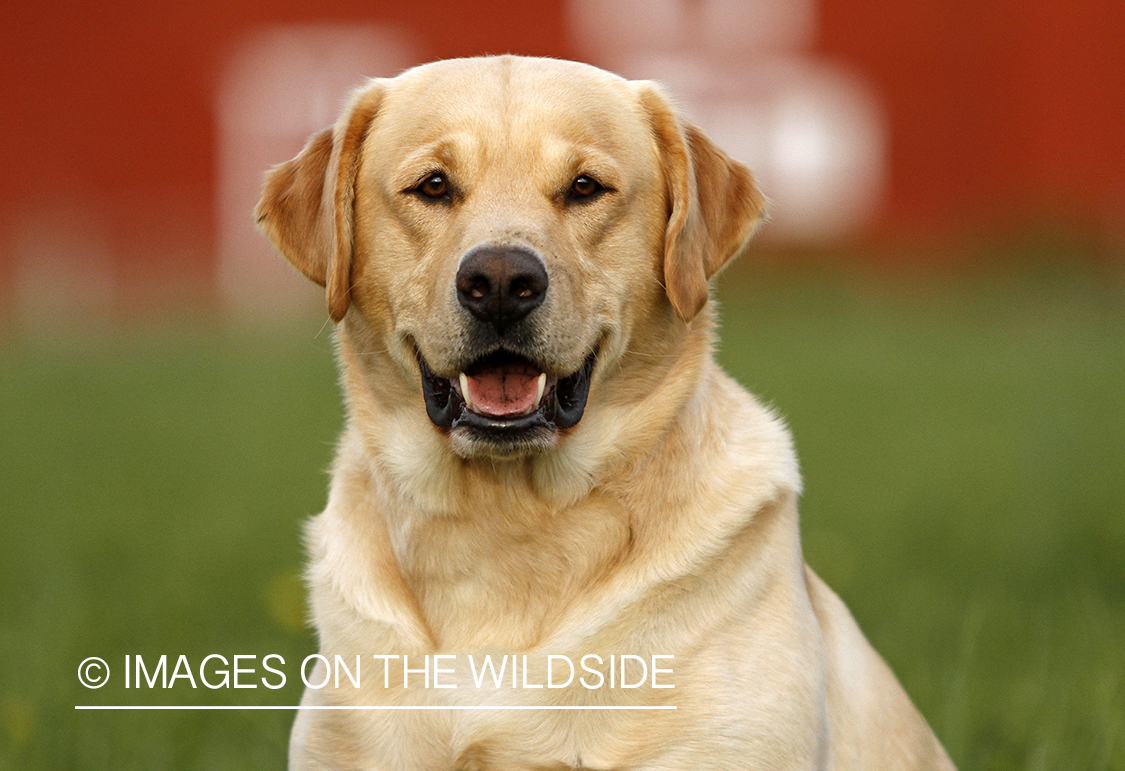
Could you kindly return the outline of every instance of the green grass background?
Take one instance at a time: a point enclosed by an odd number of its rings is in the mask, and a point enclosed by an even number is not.
[[[722,285],[722,361],[735,376],[784,414],[795,434],[805,479],[802,524],[808,561],[845,599],[962,769],[1125,769],[1125,290],[1104,272],[1075,268],[888,283],[861,276],[729,276]],[[317,320],[264,332],[209,321],[137,319],[72,329],[7,334],[0,353],[0,769],[284,769],[290,712],[76,712],[75,704],[293,704],[299,697],[292,666],[315,648],[302,622],[300,522],[323,506],[327,467],[342,418],[329,339]],[[126,653],[146,656],[279,653],[291,674],[285,690],[125,691],[120,668]],[[88,691],[77,684],[78,662],[96,654],[117,670],[104,690]]]

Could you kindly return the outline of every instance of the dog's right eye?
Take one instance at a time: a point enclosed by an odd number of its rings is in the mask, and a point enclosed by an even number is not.
[[[590,199],[606,189],[597,180],[590,176],[584,174],[576,178],[567,192],[568,198],[576,201]]]
[[[434,173],[422,181],[414,190],[424,197],[433,200],[441,200],[448,199],[449,195],[449,184],[445,176],[439,173]]]

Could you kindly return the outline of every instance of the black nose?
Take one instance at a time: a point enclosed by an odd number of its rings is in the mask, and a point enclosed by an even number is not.
[[[470,252],[463,260],[456,275],[456,286],[460,303],[477,318],[492,325],[500,332],[525,317],[543,302],[548,288],[548,275],[540,258],[529,250],[517,247],[480,247]]]

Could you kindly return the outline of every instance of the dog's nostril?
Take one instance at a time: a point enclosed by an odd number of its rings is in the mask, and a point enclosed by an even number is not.
[[[469,290],[469,295],[474,299],[482,299],[487,296],[490,290],[487,280],[479,279],[477,281],[473,282]]]
[[[460,304],[477,318],[493,325],[499,332],[511,324],[522,319],[543,302],[549,283],[548,275],[540,258],[532,251],[516,247],[481,247],[469,253],[463,260],[458,270],[456,284]]]
[[[538,292],[538,290],[524,281],[514,281],[512,285],[512,290],[515,294],[517,298],[526,300],[534,297]]]

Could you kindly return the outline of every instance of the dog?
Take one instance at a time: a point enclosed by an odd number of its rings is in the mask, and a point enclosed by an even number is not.
[[[302,274],[325,289],[348,411],[325,510],[307,525],[309,599],[321,651],[303,675],[307,686],[290,740],[290,768],[462,771],[741,769],[952,769],[940,743],[835,594],[804,564],[795,507],[801,483],[790,436],[779,419],[718,368],[708,281],[743,248],[764,218],[765,202],[750,173],[680,115],[660,86],[568,61],[504,56],[442,61],[369,82],[352,95],[337,123],[313,136],[297,157],[269,171],[255,215],[260,230]]]

